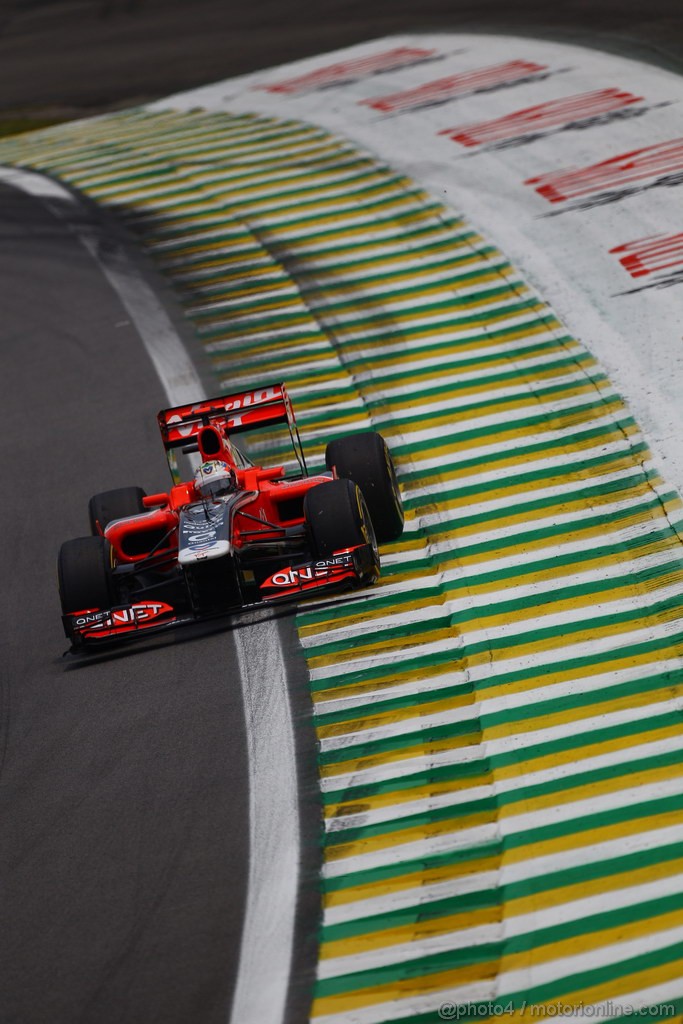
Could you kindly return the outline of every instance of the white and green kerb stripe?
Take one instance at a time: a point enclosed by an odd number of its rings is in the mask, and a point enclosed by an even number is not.
[[[372,426],[382,430],[397,460],[409,519],[404,538],[383,553],[384,574],[378,587],[324,607],[307,606],[297,620],[308,660],[320,747],[321,784],[326,811],[323,925],[313,1019],[319,1023],[437,1022],[441,1003],[468,1004],[479,1021],[514,1007],[516,1015],[566,1015],[569,1007],[651,1006],[683,999],[683,742],[682,728],[683,576],[680,499],[658,475],[636,425],[594,360],[490,243],[411,182],[349,143],[310,125],[258,116],[134,111],[4,141],[0,159],[46,170],[121,213],[172,280],[212,362],[219,391],[284,380],[293,394],[305,445],[318,462],[330,437]],[[672,1019],[655,1007],[648,1019]]]

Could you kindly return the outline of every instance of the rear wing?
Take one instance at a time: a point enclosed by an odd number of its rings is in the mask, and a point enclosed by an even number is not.
[[[157,418],[164,446],[168,456],[176,449],[195,450],[193,443],[202,428],[211,425],[229,436],[270,425],[287,424],[294,451],[304,476],[307,472],[301,443],[290,400],[283,383],[264,388],[211,398],[197,403],[170,408],[160,411]]]

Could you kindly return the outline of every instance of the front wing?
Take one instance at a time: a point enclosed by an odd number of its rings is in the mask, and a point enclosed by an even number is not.
[[[176,608],[167,602],[156,600],[140,600],[108,609],[87,609],[62,616],[65,633],[71,644],[71,652],[77,652],[140,639],[183,625],[218,617],[215,613],[207,615]],[[295,601],[304,596],[312,596],[322,590],[361,586],[374,581],[379,576],[375,553],[370,545],[361,545],[354,548],[336,552],[329,559],[312,561],[286,567],[272,574],[260,587],[261,599],[226,609],[221,615],[261,607],[265,604]]]

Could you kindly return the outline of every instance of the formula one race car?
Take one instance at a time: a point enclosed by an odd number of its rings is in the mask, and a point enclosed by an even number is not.
[[[383,438],[376,432],[356,433],[327,444],[325,473],[309,476],[289,399],[283,384],[163,410],[157,417],[174,483],[169,492],[147,496],[140,487],[127,487],[94,495],[89,504],[91,535],[63,543],[59,555],[58,570],[64,629],[74,651],[97,648],[112,642],[133,639],[190,622],[331,589],[362,587],[375,581],[379,574],[378,544],[398,538],[403,530],[403,511],[393,463]],[[253,463],[233,439],[246,432],[272,433],[274,425],[284,425],[299,469],[289,476],[282,465],[266,469]],[[181,455],[189,466],[190,481],[181,482]]]

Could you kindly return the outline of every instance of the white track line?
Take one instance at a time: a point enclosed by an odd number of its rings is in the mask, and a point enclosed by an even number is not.
[[[286,673],[275,621],[268,620],[234,631],[246,719],[250,783],[250,852],[247,901],[238,975],[232,1006],[231,1024],[273,1024],[283,1020],[290,977],[299,868],[300,833],[295,768],[295,749]]]
[[[275,622],[269,620],[233,631],[245,712],[249,777],[249,829],[250,847],[247,897],[239,963],[231,1017],[232,1024],[279,1024],[284,1018],[290,974],[299,877],[300,837],[294,735],[284,659]],[[21,170],[0,168],[0,181],[43,199],[57,218],[66,221],[103,272],[133,321],[171,405],[200,401],[206,397],[200,379],[168,315],[121,248],[106,249],[98,244],[97,234],[80,216],[82,208],[72,193],[49,177]]]

